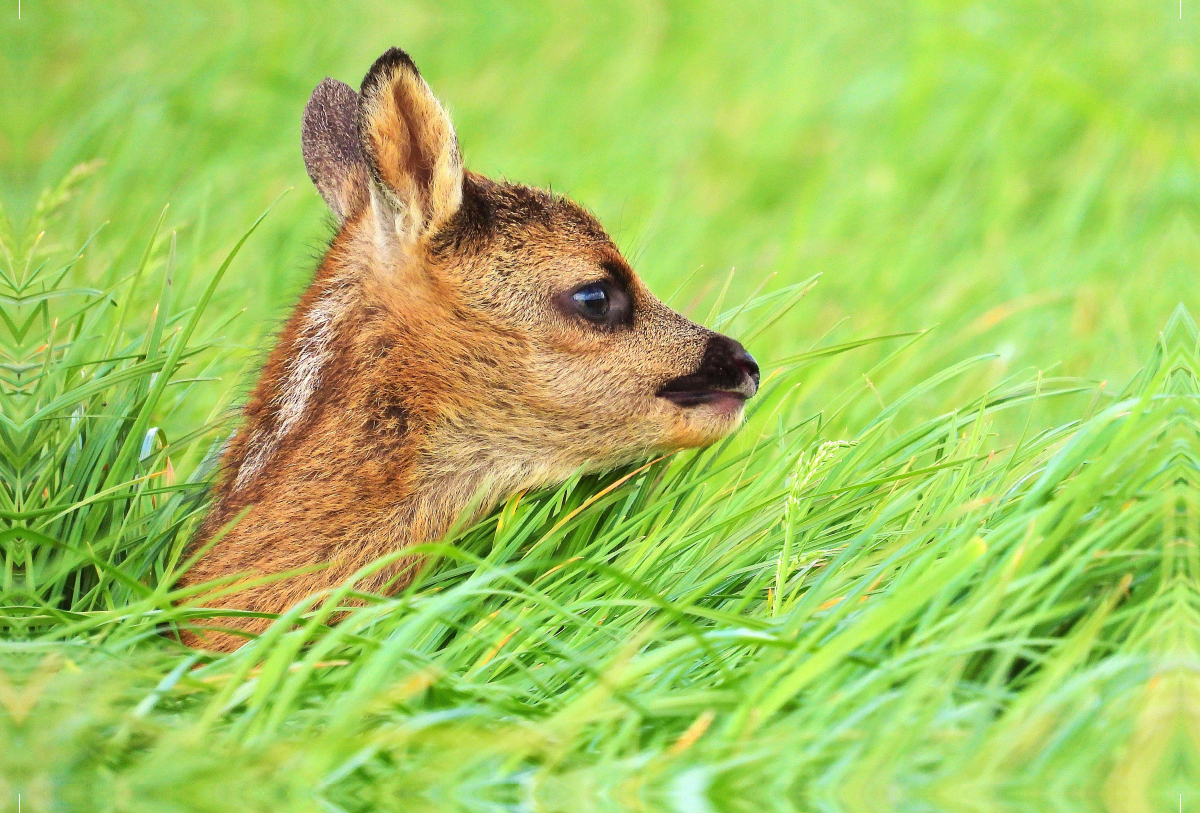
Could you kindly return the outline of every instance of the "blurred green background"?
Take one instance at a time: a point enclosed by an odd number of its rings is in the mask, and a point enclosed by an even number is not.
[[[704,319],[733,268],[725,306],[820,273],[821,282],[802,305],[751,344],[763,362],[806,349],[832,329],[837,340],[938,326],[911,359],[899,387],[974,352],[999,354],[962,386],[969,391],[1029,367],[1120,382],[1136,368],[1177,302],[1192,303],[1200,195],[1196,17],[1169,2],[545,3],[52,3],[28,0],[0,21],[0,201],[17,232],[41,189],[82,161],[106,161],[55,240],[79,239],[111,220],[78,273],[94,282],[137,256],[163,204],[171,204],[166,226],[178,230],[184,283],[205,277],[237,237],[279,192],[294,187],[251,240],[218,294],[218,310],[250,309],[227,332],[252,362],[294,302],[332,230],[329,215],[305,175],[299,148],[299,115],[311,89],[326,74],[356,85],[374,58],[392,44],[408,49],[453,115],[470,168],[571,194],[597,213],[652,287],[679,308]],[[833,368],[833,379],[858,380],[867,350]]]

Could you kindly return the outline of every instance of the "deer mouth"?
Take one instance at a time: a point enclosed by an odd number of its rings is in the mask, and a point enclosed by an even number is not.
[[[734,411],[741,408],[745,403],[748,396],[738,391],[709,389],[684,391],[670,391],[660,390],[656,395],[682,408],[689,408],[709,405],[718,407],[720,411]]]
[[[759,382],[759,368],[753,358],[737,342],[717,334],[709,340],[699,366],[695,372],[669,380],[658,389],[656,396],[667,400],[680,407],[687,408],[714,406],[718,411],[731,413],[740,409],[748,398],[756,394]]]

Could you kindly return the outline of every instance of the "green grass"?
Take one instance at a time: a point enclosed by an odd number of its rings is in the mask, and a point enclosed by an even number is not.
[[[1174,810],[1200,792],[1197,655],[1200,650],[1200,336],[1194,323],[1198,187],[1195,22],[1170,4],[1017,4],[597,5],[186,5],[169,14],[146,5],[24,5],[22,21],[0,20],[0,397],[0,811],[111,810],[787,811],[792,810]],[[745,428],[727,443],[514,498],[487,519],[434,546],[419,582],[395,597],[339,593],[364,604],[334,627],[304,604],[236,654],[216,658],[182,649],[159,632],[212,616],[174,586],[186,537],[203,514],[204,461],[224,436],[271,334],[303,285],[330,227],[299,160],[298,117],[308,91],[326,73],[351,82],[390,44],[406,46],[453,112],[470,167],[567,191],[599,213],[651,286],[689,314],[745,339],[771,379]]]

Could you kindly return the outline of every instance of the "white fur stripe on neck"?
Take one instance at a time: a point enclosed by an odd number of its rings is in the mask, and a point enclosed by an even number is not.
[[[309,312],[297,337],[293,351],[286,364],[285,379],[269,402],[276,408],[276,426],[273,433],[260,432],[249,440],[247,453],[236,476],[234,487],[239,490],[257,476],[286,436],[304,417],[309,404],[321,383],[323,370],[331,355],[331,343],[338,323],[348,309],[350,285],[345,281],[332,286]]]

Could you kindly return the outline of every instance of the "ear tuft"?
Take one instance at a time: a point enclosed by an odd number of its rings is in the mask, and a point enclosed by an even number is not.
[[[302,123],[302,151],[307,171],[322,197],[342,223],[369,202],[369,172],[362,155],[357,125],[358,96],[350,86],[336,80],[326,77],[315,89],[304,109]]]
[[[397,70],[403,69],[419,77],[419,70],[407,52],[397,47],[392,47],[382,54],[372,65],[364,77],[359,92],[365,97],[373,95],[379,87],[390,79]]]
[[[411,242],[434,230],[455,212],[461,204],[463,172],[457,141],[449,116],[434,96],[410,57],[399,48],[391,48],[376,61],[363,80],[358,106],[357,126],[363,158],[382,199],[394,216],[395,227],[402,242]]]

